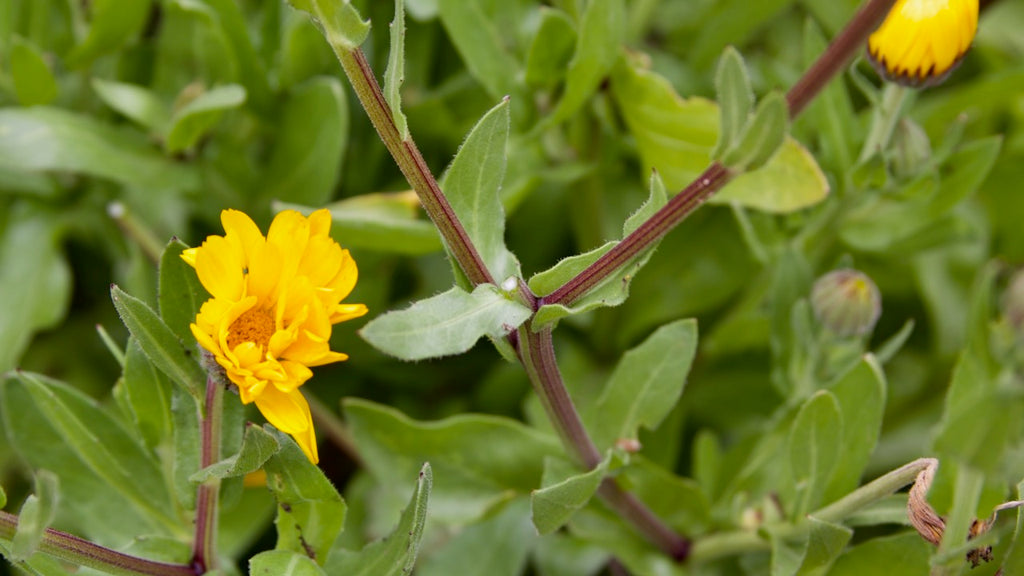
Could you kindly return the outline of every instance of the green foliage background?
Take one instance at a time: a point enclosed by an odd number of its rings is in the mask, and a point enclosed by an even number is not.
[[[862,483],[922,455],[942,460],[931,500],[941,515],[955,508],[983,518],[1024,480],[1021,421],[1024,347],[1001,313],[1008,273],[1024,263],[1024,3],[1004,0],[984,10],[975,46],[946,85],[899,95],[859,60],[796,121],[780,153],[762,170],[745,175],[668,236],[634,277],[561,317],[555,339],[563,376],[601,450],[634,435],[644,448],[631,458],[614,452],[600,470],[617,475],[672,527],[696,539],[775,519],[795,522]],[[178,338],[188,341],[187,315],[201,294],[159,292],[155,264],[172,236],[194,246],[218,228],[222,208],[242,208],[265,229],[275,211],[289,206],[332,208],[334,235],[359,264],[360,280],[350,301],[367,303],[371,318],[449,290],[454,282],[441,241],[357,103],[327,42],[305,14],[275,0],[0,0],[0,373],[8,372],[0,399],[6,442],[0,443],[0,478],[11,512],[33,491],[33,469],[57,472],[61,494],[53,525],[110,545],[173,560],[187,552],[188,473],[166,469],[165,452],[186,441],[187,410],[170,410],[188,397],[131,342],[108,295],[111,282],[159,312]],[[529,280],[534,289],[566,279],[555,263],[618,239],[646,198],[659,202],[655,168],[671,196],[707,165],[718,134],[714,68],[726,45],[740,49],[757,96],[791,85],[858,6],[852,0],[590,0],[406,0],[405,64],[400,108],[433,173],[440,176],[479,121],[481,144],[467,142],[459,157],[481,171],[473,181],[454,165],[442,187],[488,190],[501,201],[476,221],[505,271]],[[403,363],[373,348],[350,323],[336,326],[333,347],[352,356],[348,362],[319,369],[306,389],[346,425],[359,458],[325,442],[320,466],[343,494],[344,533],[323,535],[325,548],[353,551],[390,532],[406,503],[422,494],[421,465],[430,461],[434,481],[418,574],[597,574],[613,555],[636,574],[864,574],[902,562],[899,574],[926,574],[929,561],[957,574],[963,555],[932,556],[933,549],[906,527],[899,497],[880,503],[843,526],[817,527],[796,544],[767,530],[761,545],[687,568],[673,565],[589,496],[597,486],[573,470],[520,366],[506,361],[485,340],[461,356]],[[806,302],[814,278],[837,267],[857,267],[881,288],[884,312],[872,336],[862,341],[833,339],[815,322]],[[274,547],[273,498],[234,481],[226,491],[221,552],[242,568],[254,553]],[[392,2],[351,1],[373,25],[363,49],[380,77],[388,64]],[[531,490],[571,511],[551,524],[531,526]],[[1023,555],[1004,519],[989,573]],[[667,356],[676,379],[643,381],[642,369]],[[89,445],[63,447],[82,421],[96,434]],[[353,573],[349,551],[329,558],[327,573]],[[122,462],[124,477],[97,477],[107,460]],[[126,356],[111,355],[95,328],[101,326]],[[553,489],[570,476],[581,499]],[[233,406],[232,421],[262,420]],[[873,130],[889,121],[893,136],[879,140]],[[614,412],[634,401],[640,416]]]

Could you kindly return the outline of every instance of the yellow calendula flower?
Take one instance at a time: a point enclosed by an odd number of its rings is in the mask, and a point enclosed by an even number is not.
[[[868,43],[868,53],[872,62],[882,75],[888,79],[906,85],[920,87],[939,83],[953,70],[970,47],[977,29],[979,6],[978,0],[898,0],[881,26],[870,37]]]
[[[183,251],[182,258],[196,270],[199,279],[212,297],[204,303],[191,330],[201,346],[211,353],[237,388],[244,404],[254,403],[272,425],[293,437],[312,462],[319,462],[309,405],[298,389],[312,374],[310,367],[346,360],[348,355],[329,350],[332,325],[367,313],[365,305],[341,303],[355,286],[358,270],[348,251],[341,248],[329,235],[331,221],[328,210],[316,211],[307,218],[294,211],[283,211],[274,218],[266,238],[248,215],[236,210],[224,210],[221,215],[225,236],[209,236],[200,247]]]

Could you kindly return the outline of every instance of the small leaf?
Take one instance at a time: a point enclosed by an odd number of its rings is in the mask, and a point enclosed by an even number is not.
[[[592,470],[574,475],[555,484],[534,491],[531,495],[531,506],[533,523],[540,535],[547,535],[564,526],[576,512],[591,500],[607,473],[610,459],[610,455]]]
[[[304,554],[286,550],[269,550],[256,555],[249,559],[249,576],[326,576],[327,573],[318,566],[316,562]]]
[[[112,286],[111,293],[114,304],[122,320],[136,339],[143,351],[153,364],[176,383],[182,386],[197,400],[203,397],[206,376],[198,364],[192,357],[192,352],[184,347],[182,343],[174,333],[148,305],[124,292],[116,286]]]
[[[506,47],[493,18],[487,13],[485,3],[460,0],[438,0],[438,9],[441,22],[469,72],[487,91],[492,98],[497,99],[515,93],[517,89],[516,80],[519,74],[520,64]]]
[[[128,341],[123,376],[116,390],[131,421],[148,447],[155,448],[171,435],[171,384],[162,372],[156,369],[142,350],[135,338],[131,337]]]
[[[654,430],[675,406],[681,396],[697,347],[697,324],[694,319],[675,321],[661,327],[642,343],[624,354],[615,369],[593,410],[594,438],[600,449],[610,448],[618,439],[636,439],[640,426]]]
[[[98,57],[115,52],[131,41],[142,31],[150,12],[151,0],[95,0],[91,6],[91,21],[88,34],[84,40],[71,51],[66,60],[69,66],[76,69],[84,69]]]
[[[295,8],[309,13],[315,23],[320,27],[322,32],[335,50],[351,51],[359,47],[365,40],[369,33],[370,25],[369,21],[364,21],[348,0],[289,0],[290,4]]]
[[[728,46],[720,59],[715,78],[715,84],[720,113],[720,126],[718,140],[711,154],[711,158],[718,159],[737,142],[747,126],[754,104],[754,96],[745,64],[739,52],[734,47]]]
[[[722,163],[731,169],[737,171],[748,171],[760,168],[777,153],[787,137],[789,126],[789,110],[784,96],[779,92],[771,92],[759,102],[753,117],[734,145],[723,154]]]
[[[243,476],[261,469],[266,462],[270,458],[280,450],[280,444],[272,435],[251,423],[245,426],[245,433],[240,450],[232,456],[206,467],[189,477],[190,482],[201,483],[211,478],[217,478],[222,479]]]
[[[409,136],[406,117],[401,109],[401,98],[400,89],[404,79],[404,63],[405,55],[404,51],[405,29],[404,4],[403,0],[395,0],[395,14],[394,19],[390,25],[390,47],[387,66],[384,75],[384,94],[400,137],[403,140],[407,140]]]
[[[44,470],[36,472],[34,493],[27,498],[20,509],[16,531],[12,540],[11,556],[14,561],[25,560],[34,554],[42,541],[45,531],[53,521],[55,517],[59,500],[59,478],[51,472]]]
[[[246,91],[242,86],[234,84],[217,87],[203,93],[174,113],[170,123],[170,128],[165,143],[165,147],[169,153],[177,153],[193,147],[219,120],[224,111],[239,107],[246,101]]]
[[[178,500],[188,510],[195,510],[196,486],[189,479],[200,467],[200,447],[198,409],[197,400],[188,394],[184,387],[174,386],[171,390],[171,411],[173,431],[173,457],[172,470],[174,490]]]
[[[411,498],[401,517],[389,536],[368,545],[359,551],[339,550],[334,552],[325,568],[329,574],[343,574],[347,576],[402,576],[412,573],[423,536],[428,510],[428,503],[433,483],[432,469],[429,463],[425,463],[421,469]]]
[[[492,285],[484,284],[468,293],[457,287],[438,295],[415,303],[407,309],[386,313],[367,324],[360,332],[361,336],[378,349],[404,360],[416,360],[462,353],[469,349],[484,335],[500,339],[527,320],[531,314],[529,308],[508,298]]]
[[[839,461],[841,454],[843,422],[838,402],[833,394],[827,391],[819,391],[809,398],[801,407],[791,428],[788,444],[791,477],[798,494],[794,516],[801,515],[812,509],[818,505],[826,483]]]
[[[34,45],[18,37],[14,37],[9,46],[10,72],[18,102],[23,106],[47,104],[54,100],[57,96],[57,85],[53,75],[43,56]]]
[[[158,280],[158,299],[160,316],[166,324],[182,342],[192,342],[194,338],[189,327],[191,323],[194,323],[202,305],[209,296],[199,280],[195,270],[181,258],[181,253],[189,247],[177,239],[172,239],[165,248],[160,258]]]
[[[100,79],[94,77],[91,81],[93,89],[104,103],[114,110],[145,128],[151,133],[161,135],[165,134],[171,122],[171,112],[165,103],[152,91],[140,86]]]
[[[441,188],[464,227],[472,243],[476,247],[493,277],[499,282],[513,275],[519,276],[519,266],[514,256],[507,249],[504,242],[505,216],[499,193],[505,172],[510,118],[509,101],[506,99],[486,113],[469,134],[443,177]]]
[[[310,556],[321,566],[326,561],[328,553],[344,525],[346,506],[341,497],[320,469],[311,463],[295,442],[283,433],[269,429],[281,447],[266,463],[267,485],[274,494],[278,502],[277,527],[278,539],[276,548]]]

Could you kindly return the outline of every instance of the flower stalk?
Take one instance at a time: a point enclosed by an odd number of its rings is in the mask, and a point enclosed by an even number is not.
[[[193,564],[196,574],[202,574],[215,568],[215,545],[220,479],[213,477],[201,483],[197,488],[195,530],[193,545]],[[204,469],[218,461],[220,457],[224,386],[217,378],[211,375],[207,379],[206,394],[200,417],[201,442],[200,453],[200,469]]]

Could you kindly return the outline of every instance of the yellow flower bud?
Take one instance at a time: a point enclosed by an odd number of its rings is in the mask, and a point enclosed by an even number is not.
[[[868,56],[878,71],[887,79],[904,85],[918,87],[934,85],[944,80],[960,61],[971,45],[977,29],[979,5],[978,0],[898,0],[883,23],[870,37],[868,43]]]

